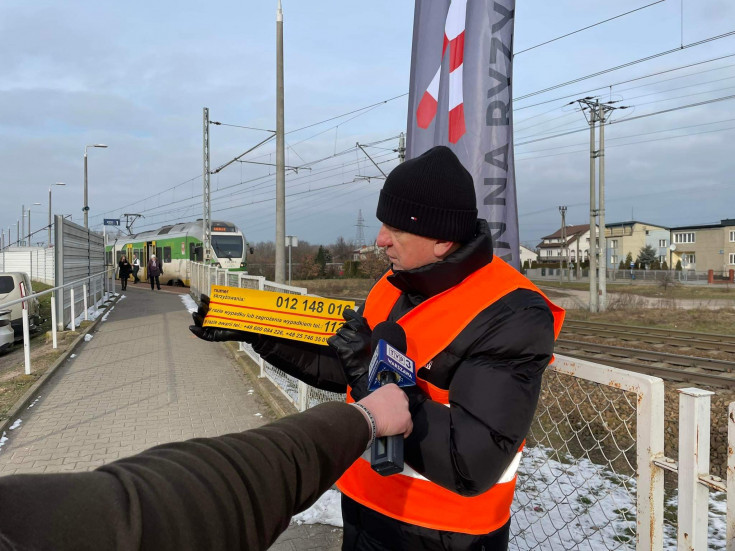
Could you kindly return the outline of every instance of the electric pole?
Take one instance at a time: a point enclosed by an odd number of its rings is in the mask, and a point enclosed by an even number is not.
[[[401,132],[399,136],[399,144],[398,148],[399,162],[401,163],[405,161],[405,153],[406,149],[405,144],[405,136],[403,132]]]
[[[590,312],[605,311],[607,302],[606,283],[608,256],[605,231],[605,172],[604,149],[604,131],[605,123],[615,109],[626,109],[626,106],[616,107],[612,105],[614,101],[600,103],[599,99],[593,100],[592,96],[577,100],[590,126],[590,259]],[[595,193],[595,158],[599,158],[599,210],[596,206],[597,199]],[[595,125],[598,121],[600,126],[600,136],[599,149],[595,150]],[[597,275],[597,258],[599,250],[599,281]],[[599,216],[599,237],[596,221]]]
[[[278,4],[276,20],[277,26],[277,43],[276,47],[277,55],[276,127],[276,210],[275,265],[275,283],[285,283],[285,241],[286,237],[285,230],[285,150],[284,127],[284,74],[283,51],[283,16],[281,0],[278,0]]]
[[[210,186],[210,152],[209,129],[210,124],[209,117],[209,110],[205,107],[203,110],[203,216],[202,220],[203,242],[203,259],[205,264],[211,263],[211,209]]]
[[[563,281],[563,260],[566,256],[564,252],[566,248],[566,231],[565,216],[567,208],[566,206],[558,206],[559,210],[561,214],[561,234],[562,244],[560,248],[560,285]],[[568,263],[567,266],[568,269]]]
[[[358,212],[358,218],[356,226],[357,230],[356,231],[356,241],[355,246],[358,248],[365,246],[364,227],[365,227],[364,220],[362,215],[361,208]]]

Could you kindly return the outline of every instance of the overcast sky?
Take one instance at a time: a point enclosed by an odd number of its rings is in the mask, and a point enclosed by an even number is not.
[[[0,227],[15,238],[22,207],[31,205],[33,231],[47,224],[49,184],[65,182],[53,191],[53,210],[82,223],[84,146],[103,142],[109,149],[88,149],[90,226],[100,230],[103,217],[116,218],[125,212],[145,215],[133,226],[137,231],[201,217],[202,157],[202,107],[209,107],[211,120],[234,126],[211,126],[211,168],[218,167],[268,137],[275,126],[275,1],[153,2],[64,2],[6,0],[0,4]],[[531,50],[527,48],[646,5],[653,0],[605,2],[521,0],[516,7],[514,84],[516,173],[521,241],[531,246],[560,227],[559,205],[567,205],[568,224],[588,223],[589,175],[589,131],[582,114],[570,101],[595,94],[629,108],[615,113],[606,132],[607,222],[635,219],[667,226],[714,223],[735,216],[735,148],[735,98],[689,108],[683,106],[735,95],[735,37],[721,38],[543,93],[536,92],[588,75],[735,30],[735,3],[725,0],[684,0],[682,21],[681,2],[668,0]],[[414,2],[374,0],[370,3],[284,0],[285,85],[287,164],[300,170],[287,172],[287,233],[314,243],[332,243],[340,236],[355,240],[360,210],[367,242],[375,238],[379,225],[374,216],[381,173],[354,144],[376,144],[365,149],[387,171],[397,163],[398,135],[405,130]],[[252,243],[275,238],[275,146],[273,140],[243,158],[260,164],[234,163],[212,177],[213,217],[236,222]],[[624,119],[667,110],[672,111],[630,121]]]

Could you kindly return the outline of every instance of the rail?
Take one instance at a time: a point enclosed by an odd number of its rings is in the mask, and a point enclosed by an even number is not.
[[[661,328],[654,328],[628,325],[624,326],[613,324],[575,320],[566,320],[563,329],[563,335],[575,334],[587,336],[612,337],[620,340],[645,342],[651,344],[665,344],[677,346],[685,346],[705,350],[716,350],[726,352],[735,352],[735,335],[708,333]]]
[[[51,294],[52,342],[53,349],[57,349],[58,345],[57,336],[57,319],[55,293],[61,289],[69,289],[71,301],[71,331],[76,330],[75,300],[74,296],[75,288],[82,287],[84,307],[83,317],[88,321],[88,284],[94,284],[93,301],[93,306],[97,309],[100,303],[104,302],[110,294],[114,294],[114,269],[108,268],[103,271],[68,283],[28,295],[24,282],[20,282],[21,298],[1,303],[2,310],[22,303],[22,320],[24,359],[24,374],[31,375],[30,342],[29,313],[28,301],[35,300],[44,295]],[[98,291],[101,297],[97,300]]]

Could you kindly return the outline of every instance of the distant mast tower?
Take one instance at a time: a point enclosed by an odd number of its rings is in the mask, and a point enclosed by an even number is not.
[[[356,226],[356,247],[361,248],[365,246],[364,228],[365,226],[364,221],[361,210],[360,208],[358,215],[358,218]]]

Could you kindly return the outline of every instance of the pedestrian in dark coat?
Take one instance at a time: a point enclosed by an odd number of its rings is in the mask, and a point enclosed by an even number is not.
[[[160,261],[157,259],[155,254],[152,254],[148,263],[147,268],[148,274],[148,278],[151,286],[151,290],[154,290],[154,285],[160,291],[160,282],[159,278],[163,271]]]
[[[377,436],[410,433],[411,423],[406,395],[396,385],[388,385],[364,400],[356,407],[336,402],[326,403],[251,431],[158,446],[131,457],[115,461],[90,472],[0,476],[0,550],[46,550],[67,551],[117,549],[163,551],[200,550],[205,551],[266,550],[288,526],[292,516],[310,507]]]
[[[123,291],[127,289],[127,283],[132,270],[131,264],[130,264],[125,255],[122,255],[118,263],[119,271],[119,275],[121,282],[121,287]]]

